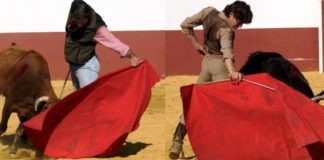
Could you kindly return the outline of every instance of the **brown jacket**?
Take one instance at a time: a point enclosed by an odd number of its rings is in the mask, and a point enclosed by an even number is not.
[[[214,51],[222,53],[224,59],[228,58],[230,59],[234,59],[233,48],[234,34],[234,30],[230,24],[229,20],[223,12],[218,12],[215,8],[211,7],[207,7],[202,10],[196,14],[190,17],[187,17],[181,24],[183,34],[188,35],[194,35],[194,31],[193,28],[202,25],[204,30],[204,45],[210,49]]]
[[[92,15],[89,24],[83,30],[75,32],[71,32],[67,31],[66,33],[65,46],[64,48],[65,60],[70,63],[77,64],[83,64],[85,63],[95,55],[95,48],[97,43],[93,40],[93,38],[98,28],[102,26],[106,26],[105,22],[102,19],[100,15],[99,15],[94,11],[93,10]],[[68,20],[70,18],[70,14],[69,16]]]

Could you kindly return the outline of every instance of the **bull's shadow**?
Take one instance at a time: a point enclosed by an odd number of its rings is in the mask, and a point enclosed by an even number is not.
[[[40,152],[36,151],[32,143],[31,143],[26,139],[25,139],[21,141],[18,141],[17,146],[18,147],[21,149],[26,149],[24,150],[20,150],[18,153],[16,158],[20,159],[39,160],[54,160],[54,158],[52,158],[45,156]],[[0,143],[4,146],[8,146],[4,149],[0,151],[6,152],[13,143],[15,136],[15,134],[11,134],[9,135],[4,135],[0,136]],[[4,158],[6,159],[10,158],[9,157],[9,155],[5,154],[8,158]],[[0,157],[0,159],[1,159],[5,157]],[[35,155],[32,153],[35,152]],[[4,155],[1,154],[1,156],[4,156]]]
[[[16,158],[20,159],[39,160],[47,160],[41,153],[37,152],[31,143],[26,139],[19,141],[16,143],[17,147],[19,147],[19,152],[17,152]],[[5,152],[7,154],[4,154],[5,158],[7,155],[8,157],[4,159],[9,159],[9,155],[7,153],[8,151],[11,144],[12,146],[15,136],[15,134],[12,134],[8,135],[2,135],[0,138],[0,142],[3,146],[7,146],[5,148],[1,150],[1,152]],[[34,152],[36,153],[34,156]],[[3,156],[2,158],[4,158]]]
[[[14,138],[15,138],[15,134],[11,134],[9,135],[1,135],[0,138],[0,143],[5,146],[9,146],[8,147],[13,144]],[[31,149],[35,150],[34,149],[33,145],[27,140],[28,139],[22,138],[25,139],[17,144],[19,148]]]
[[[136,155],[138,152],[149,146],[153,144],[150,144],[139,142],[134,143],[130,142],[125,142],[125,144],[123,145],[118,153],[118,154],[112,156],[106,157],[96,157],[99,158],[120,157],[127,157],[132,155]],[[32,144],[27,140],[20,142],[17,144],[19,148],[28,149],[35,151],[37,155],[36,156],[35,158],[42,159],[52,159],[50,158],[45,156],[45,157],[40,153],[37,152]],[[12,134],[8,135],[4,135],[0,136],[0,142],[1,144],[9,147],[12,143],[14,139],[15,135],[16,134]]]

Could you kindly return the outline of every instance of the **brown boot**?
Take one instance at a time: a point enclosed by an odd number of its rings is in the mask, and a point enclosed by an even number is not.
[[[174,134],[172,147],[171,147],[169,155],[170,160],[171,159],[178,159],[180,155],[181,152],[183,157],[184,156],[183,149],[182,151],[183,140],[186,134],[186,129],[184,125],[180,123],[179,123]]]

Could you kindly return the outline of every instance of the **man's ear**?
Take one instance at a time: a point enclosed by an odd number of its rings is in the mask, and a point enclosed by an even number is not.
[[[228,18],[234,18],[234,13],[232,12],[231,11]]]

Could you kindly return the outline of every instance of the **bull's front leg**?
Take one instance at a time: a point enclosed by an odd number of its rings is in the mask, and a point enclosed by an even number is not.
[[[4,108],[3,106],[2,116],[0,124],[0,135],[2,135],[7,129],[7,124],[11,114],[11,110],[10,109],[12,105],[7,99],[5,102]]]
[[[13,143],[10,145],[9,150],[9,157],[12,158],[16,158],[16,157],[18,142],[21,141],[21,138],[24,132],[23,128],[22,123],[20,123],[17,129],[16,130],[16,131]]]

